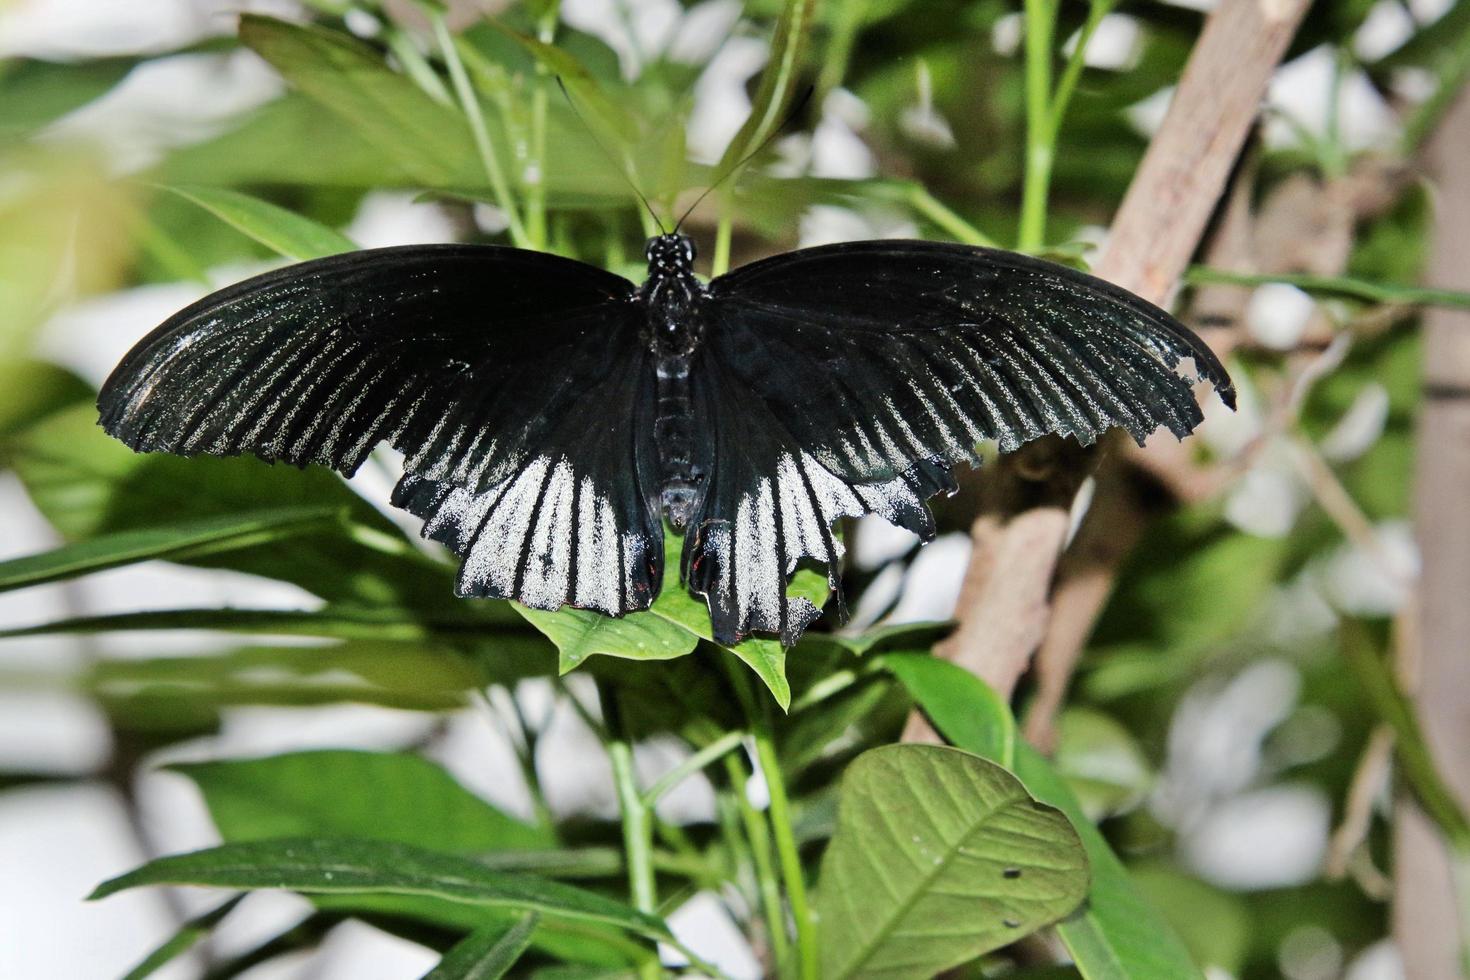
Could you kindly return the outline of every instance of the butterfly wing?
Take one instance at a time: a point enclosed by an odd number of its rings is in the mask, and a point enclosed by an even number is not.
[[[1051,432],[1092,443],[1111,427],[1121,426],[1140,442],[1161,425],[1184,437],[1202,420],[1189,380],[1175,370],[1186,357],[1232,406],[1234,391],[1221,364],[1197,337],[1162,310],[1123,290],[1061,266],[1002,251],[911,241],[881,241],[828,246],[784,254],[735,270],[711,283],[701,409],[709,432],[752,449],[734,461],[728,451],[707,452],[708,486],[685,557],[686,572],[729,639],[760,629],[795,636],[815,613],[784,598],[784,583],[800,561],[826,563],[834,587],[837,555],[828,526],[839,516],[872,511],[929,539],[935,530],[924,499],[952,486],[952,465],[977,461],[976,444],[994,438],[1005,452]]]
[[[461,593],[519,599],[542,609],[571,603],[616,614],[647,606],[657,589],[662,556],[656,485],[643,483],[653,446],[637,419],[651,411],[652,369],[641,341],[632,282],[587,265],[535,252],[487,246],[447,245],[368,250],[295,265],[221,290],[175,315],[137,345],[114,371],[98,397],[103,428],[138,451],[227,455],[250,454],[300,465],[317,462],[351,475],[380,441],[404,452],[406,476],[395,492],[395,503],[426,519],[425,533],[445,542],[464,558],[458,585]]]

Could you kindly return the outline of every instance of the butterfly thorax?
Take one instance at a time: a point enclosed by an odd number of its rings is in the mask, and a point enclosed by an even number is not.
[[[693,274],[694,245],[688,237],[672,233],[648,240],[648,278],[637,296],[646,309],[648,334],[656,375],[657,410],[654,433],[660,462],[661,504],[675,529],[684,530],[699,501],[706,475],[694,459],[694,440],[690,377],[690,363],[702,337],[702,304],[707,291]]]

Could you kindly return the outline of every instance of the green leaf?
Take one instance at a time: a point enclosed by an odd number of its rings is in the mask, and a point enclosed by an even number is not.
[[[1023,742],[1015,743],[1016,773],[1035,798],[1065,813],[1086,852],[1091,878],[1085,905],[1056,926],[1080,970],[1088,980],[1147,980],[1196,977],[1200,975],[1182,944],[1155,909],[1135,890],[1128,873],[1098,829],[1090,822],[1069,786],[1045,759]],[[914,694],[941,735],[961,748],[984,752],[996,743],[986,728],[976,726],[959,699],[947,697],[937,685],[925,685]],[[994,694],[981,695],[975,712],[991,713],[996,699]],[[957,685],[965,683],[955,676],[951,681]],[[926,698],[939,707],[932,711]]]
[[[494,872],[471,860],[386,841],[324,838],[275,840],[233,844],[160,858],[97,886],[89,899],[99,899],[135,887],[164,884],[210,886],[243,890],[286,889],[308,894],[359,893],[365,892],[433,897],[469,906],[533,910],[575,921],[615,926],[653,939],[670,939],[668,928],[661,920],[584,889],[532,877]]]
[[[275,838],[361,837],[396,842],[433,850],[466,855],[508,849],[553,847],[556,839],[546,829],[529,826],[505,814],[462,787],[443,768],[412,754],[320,749],[249,760],[183,764],[169,767],[195,781],[225,842],[244,842]]]
[[[1056,929],[1086,980],[1168,980],[1203,977],[1183,944],[1161,916],[1134,887],[1127,870],[1095,826],[1088,821],[1072,791],[1040,754],[1023,743],[1017,749],[1017,773],[1038,799],[1053,805],[1068,815],[1081,838],[1093,875],[1085,907],[1057,925]]]
[[[1009,767],[1013,765],[1016,740],[1015,722],[1008,705],[980,678],[951,662],[925,654],[887,654],[882,659],[883,665],[899,679],[934,726],[953,744]]]
[[[300,92],[345,119],[359,136],[424,186],[480,185],[484,178],[479,174],[475,149],[462,119],[450,108],[434,100],[405,77],[392,71],[374,50],[346,34],[316,26],[297,25],[249,13],[240,19],[240,39],[279,71]]]
[[[4,453],[4,441],[49,415],[78,403],[92,403],[96,394],[85,381],[70,371],[47,362],[34,360],[0,360],[0,456]]]
[[[150,560],[180,560],[268,543],[314,529],[339,524],[344,512],[332,508],[302,507],[180,522],[169,525],[104,535],[49,551],[0,562],[0,592],[27,587]]]
[[[822,864],[817,910],[822,930],[822,977],[827,980],[851,977],[929,977],[1010,943],[1073,911],[1087,893],[1087,860],[1077,835],[1061,812],[1035,802],[1016,778],[994,763],[949,747],[903,744],[869,750],[851,764],[843,778],[836,831]]]
[[[669,660],[692,653],[699,639],[714,642],[709,614],[706,604],[691,594],[679,578],[679,560],[684,538],[665,532],[665,570],[661,591],[649,610],[613,618],[591,611],[566,608],[548,612],[516,606],[517,611],[557,646],[560,652],[560,670],[563,674],[585,662],[588,657],[601,654],[634,660]],[[745,662],[764,682],[784,711],[789,705],[792,691],[784,673],[786,651],[774,640],[753,638],[723,649]],[[805,569],[798,571],[788,588],[788,595],[804,597],[821,608],[828,596],[826,580],[821,574]]]
[[[315,610],[290,610],[207,608],[149,611],[72,618],[49,623],[0,629],[0,637],[38,636],[65,633],[131,632],[142,630],[209,629],[236,633],[368,640],[413,643],[435,640],[492,640],[499,644],[510,644],[519,651],[538,649],[539,643],[528,646],[523,641],[534,636],[515,626],[469,614],[425,614],[399,608],[372,608],[330,604]]]
[[[111,714],[125,713],[141,721],[171,714],[196,714],[200,708],[266,704],[292,706],[355,702],[410,710],[445,711],[467,705],[470,692],[492,683],[511,683],[528,674],[545,672],[544,650],[535,650],[532,657],[520,656],[506,644],[498,644],[494,656],[469,657],[442,644],[419,642],[402,643],[374,638],[317,646],[246,646],[216,654],[154,658],[106,658],[93,663],[84,681],[84,687],[106,703]]]
[[[1153,771],[1132,733],[1125,726],[1106,714],[1087,708],[1071,707],[1061,713],[1057,721],[1057,745],[1052,765],[1067,781],[1089,819],[1094,822],[1129,811],[1141,802],[1153,784]]]
[[[230,900],[211,910],[186,922],[167,940],[124,976],[122,980],[144,980],[191,949],[207,936],[242,900],[243,896]]]
[[[449,950],[435,968],[425,975],[424,980],[498,980],[508,972],[527,948],[539,918],[536,913],[527,913],[508,928],[497,925],[488,926],[471,933]]]
[[[522,48],[549,72],[564,84],[580,111],[590,122],[594,120],[602,132],[613,134],[625,141],[635,134],[636,128],[632,118],[624,108],[604,91],[595,76],[573,55],[567,51],[514,30],[495,20],[490,20],[491,25]]]
[[[794,96],[805,57],[813,18],[817,7],[817,0],[786,0],[773,33],[768,63],[762,73],[749,116],[723,154],[718,168],[720,172],[740,161],[777,130]]]
[[[0,62],[0,139],[14,140],[25,136],[106,93],[141,62],[138,58],[114,57],[62,63],[29,59]]]
[[[1257,286],[1272,283],[1282,283],[1296,286],[1305,291],[1347,297],[1373,303],[1394,303],[1418,305],[1431,305],[1470,309],[1470,292],[1409,286],[1350,278],[1296,274],[1280,274],[1262,275],[1236,272],[1200,266],[1189,268],[1185,278],[1189,283],[1220,283],[1245,286]]]
[[[342,234],[313,220],[269,202],[233,190],[194,185],[165,185],[163,188],[203,208],[244,234],[289,259],[307,260],[355,250],[359,247]]]
[[[589,657],[601,654],[636,660],[667,660],[690,654],[698,643],[697,637],[672,625],[651,612],[630,613],[620,618],[613,618],[597,611],[568,608],[552,611],[536,610],[516,604],[513,608],[555,644],[559,652],[559,673],[564,674],[578,667]]]
[[[195,556],[188,563],[236,570],[291,582],[325,599],[439,610],[453,609],[457,616],[484,615],[496,607],[507,617],[509,611],[489,603],[465,604],[452,596],[452,567],[422,554],[395,525],[326,468],[271,466],[251,458],[179,457],[163,454],[139,455],[101,431],[94,406],[80,405],[51,415],[15,438],[10,460],[36,506],[65,539],[76,541],[111,532],[138,530],[155,525],[161,513],[179,521],[290,507],[330,507],[344,510],[353,537],[338,529],[274,541],[267,546],[237,549],[226,554]]]

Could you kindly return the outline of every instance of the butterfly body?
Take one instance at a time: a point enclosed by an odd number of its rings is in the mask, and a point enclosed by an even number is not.
[[[660,466],[661,508],[675,529],[683,532],[696,505],[704,478],[703,469],[694,462],[695,423],[690,376],[694,356],[701,343],[704,326],[702,306],[708,290],[694,275],[695,243],[685,235],[671,234],[651,238],[647,244],[648,276],[635,299],[645,307],[649,350],[654,359],[657,406],[654,434]]]
[[[977,444],[992,439],[1004,452],[1051,432],[1089,444],[1116,425],[1140,441],[1162,425],[1182,438],[1203,418],[1181,360],[1233,404],[1230,378],[1201,340],[1153,304],[1085,274],[1015,253],[920,241],[854,242],[775,255],[703,283],[693,273],[693,241],[675,233],[648,241],[648,279],[640,286],[597,267],[552,255],[498,246],[444,245],[365,250],[279,269],[212,294],[175,315],[137,344],[103,386],[98,403],[103,427],[138,451],[239,455],[353,472],[380,441],[404,453],[404,473],[390,501],[424,520],[424,534],[461,556],[457,593],[514,600],[542,610],[568,605],[618,616],[649,607],[664,583],[664,517],[684,535],[679,566],[683,583],[709,605],[713,637],[725,644],[765,631],[792,645],[820,610],[785,590],[799,564],[823,567],[840,606],[836,520],[871,512],[928,540],[936,533],[925,499],[954,488],[953,466],[978,462]]]

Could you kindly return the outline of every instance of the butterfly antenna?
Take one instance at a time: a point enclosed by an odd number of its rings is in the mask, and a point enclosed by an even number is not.
[[[646,197],[641,191],[627,170],[624,162],[620,161],[602,141],[575,102],[562,78],[558,75],[556,81],[570,107],[601,152],[614,167],[655,222],[662,234],[669,232]]]
[[[695,208],[711,193],[728,179],[740,171],[743,166],[766,149],[801,112],[810,100],[815,86],[808,86],[794,104],[782,121],[759,145],[721,173],[680,217],[674,227],[676,233]]]

